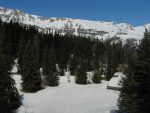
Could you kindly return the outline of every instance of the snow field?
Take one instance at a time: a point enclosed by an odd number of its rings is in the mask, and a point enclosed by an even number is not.
[[[71,76],[71,81],[69,84],[67,77],[67,76],[60,77],[60,85],[57,87],[49,87],[47,86],[46,88],[35,93],[24,93],[20,91],[21,89],[21,85],[20,87],[21,81],[21,76],[16,74],[12,77],[14,78],[16,82],[16,86],[23,97],[22,100],[23,104],[17,111],[17,113],[114,113],[117,108],[117,100],[119,95],[119,91],[108,90],[107,87],[108,82],[103,80],[101,84],[97,84],[79,85],[74,83],[74,76]]]

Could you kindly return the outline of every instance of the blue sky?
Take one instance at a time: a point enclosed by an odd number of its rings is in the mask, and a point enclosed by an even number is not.
[[[135,26],[142,25],[148,23],[150,23],[150,0],[0,0],[0,6],[3,7],[17,9],[21,10],[28,13],[35,14],[40,16],[51,17],[66,17],[82,19],[95,20],[102,21],[106,21],[123,22],[131,24]]]

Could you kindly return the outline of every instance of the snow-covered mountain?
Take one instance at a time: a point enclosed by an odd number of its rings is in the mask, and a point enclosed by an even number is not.
[[[11,22],[9,21],[18,22],[21,24],[30,25],[36,26],[39,30],[40,31],[44,32],[48,31],[52,33],[53,33],[56,31],[63,35],[67,33],[69,34],[85,36],[88,36],[96,38],[101,38],[105,39],[106,38],[110,38],[114,36],[120,37],[121,39],[125,40],[129,38],[135,38],[139,40],[140,39],[143,37],[143,34],[145,30],[145,28],[150,28],[150,24],[148,24],[141,26],[135,27],[131,25],[124,23],[107,22],[97,21],[92,21],[79,19],[65,18],[46,18],[39,16],[28,14],[23,12],[19,10],[13,9],[9,9],[1,7],[0,8],[0,19],[5,22]]]

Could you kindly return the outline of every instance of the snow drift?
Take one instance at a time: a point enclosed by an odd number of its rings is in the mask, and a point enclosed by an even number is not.
[[[121,87],[122,89],[122,84],[123,80],[126,76],[122,73],[120,72],[116,72],[109,82],[107,86],[108,89],[120,90]]]

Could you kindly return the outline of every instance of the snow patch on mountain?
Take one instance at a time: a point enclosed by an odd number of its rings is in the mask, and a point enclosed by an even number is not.
[[[134,26],[124,23],[107,22],[101,21],[92,21],[80,19],[64,18],[58,18],[54,17],[50,18],[46,18],[39,16],[34,15],[25,13],[19,10],[13,9],[8,9],[1,7],[0,8],[0,19],[5,22],[11,22],[9,21],[18,22],[21,24],[36,26],[41,32],[46,32],[48,31],[52,33],[57,32],[63,35],[66,34],[70,34],[78,36],[94,37],[95,38],[104,39],[114,37],[114,36],[119,37],[123,40],[125,40],[129,38],[134,38],[138,40],[140,40],[143,36],[143,34],[146,28],[149,29],[150,29],[150,24],[147,24],[143,26],[134,27]]]

